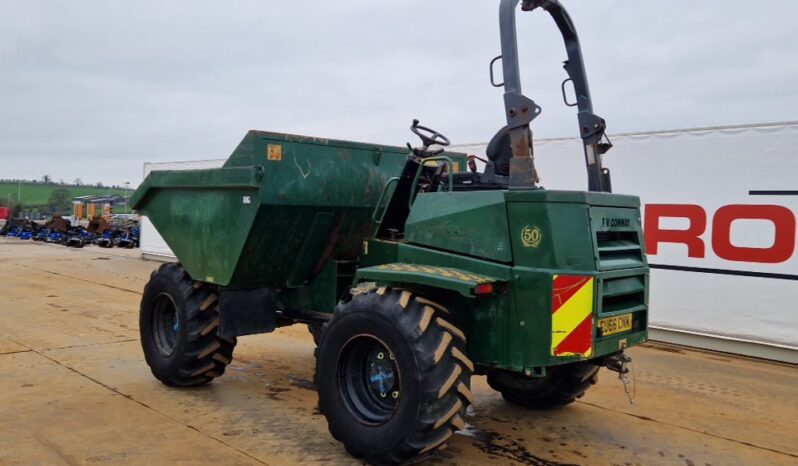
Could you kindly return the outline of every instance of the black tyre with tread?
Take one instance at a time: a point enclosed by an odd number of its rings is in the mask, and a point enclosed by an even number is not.
[[[320,411],[326,416],[332,436],[343,443],[349,453],[375,464],[402,464],[441,447],[454,432],[464,427],[466,407],[473,401],[469,382],[474,368],[465,353],[465,335],[451,321],[450,313],[443,306],[409,291],[381,288],[371,292],[357,295],[349,302],[338,306],[329,322],[325,323],[316,352],[317,362],[315,380],[318,390]],[[387,348],[398,381],[392,387],[395,403],[371,417],[372,412],[355,402],[349,370],[353,345],[362,344]],[[368,370],[374,370],[373,360],[363,357],[361,363],[351,364],[362,369],[364,385],[369,384]]]
[[[527,377],[523,374],[509,371],[495,370],[489,373],[487,379],[490,386],[495,390],[500,392],[506,401],[524,407],[534,409],[548,409],[560,407],[567,405],[582,397],[589,388],[597,382],[600,367],[588,362],[579,362],[558,366],[548,367],[546,376],[537,378]]]
[[[144,289],[140,310],[140,338],[146,361],[155,377],[168,386],[184,387],[202,385],[222,375],[232,359],[236,338],[225,339],[218,336],[219,314],[218,294],[212,286],[192,280],[179,264],[167,263],[154,272]]]
[[[313,339],[315,345],[318,346],[320,340],[323,324],[323,323],[318,322],[307,323],[309,333],[312,335]]]

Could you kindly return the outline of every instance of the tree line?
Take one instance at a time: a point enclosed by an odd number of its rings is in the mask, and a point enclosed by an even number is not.
[[[0,183],[20,183],[44,185],[76,187],[89,187],[119,189],[125,189],[125,186],[115,185],[105,185],[103,182],[99,181],[95,183],[88,183],[84,182],[79,178],[74,179],[72,182],[68,182],[63,179],[53,180],[50,175],[45,174],[39,179],[0,179]]]

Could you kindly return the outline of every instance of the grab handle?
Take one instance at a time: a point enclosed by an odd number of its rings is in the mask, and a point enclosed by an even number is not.
[[[391,177],[386,183],[382,191],[372,214],[372,218],[377,224],[381,224],[387,210],[387,206],[383,209],[381,214],[378,219],[377,214],[379,210],[382,205],[383,200],[389,188],[392,184],[396,183],[401,179],[398,177]]]

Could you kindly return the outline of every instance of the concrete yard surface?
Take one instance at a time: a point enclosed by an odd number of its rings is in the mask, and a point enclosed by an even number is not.
[[[304,325],[280,329],[272,334],[240,338],[233,360],[225,375],[204,388],[170,389],[153,378],[146,364],[138,341],[138,307],[142,289],[158,263],[139,259],[139,250],[78,249],[0,238],[0,374],[0,465],[57,464],[221,464],[229,465],[358,464],[328,433],[325,419],[316,409],[317,397],[313,383],[313,341]],[[469,412],[466,429],[451,438],[447,448],[434,454],[425,464],[580,465],[662,465],[666,466],[798,465],[798,367],[652,343],[629,351],[634,360],[637,399],[631,406],[616,375],[603,369],[599,383],[583,398],[565,409],[544,412],[525,410],[508,404],[488,387],[483,377],[474,377],[472,384],[476,402]]]

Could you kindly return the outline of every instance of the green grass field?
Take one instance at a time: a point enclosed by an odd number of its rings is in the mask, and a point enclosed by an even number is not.
[[[49,202],[50,195],[54,190],[63,188],[71,192],[71,197],[91,195],[95,195],[104,196],[109,194],[109,188],[102,188],[86,186],[78,187],[56,185],[58,184],[26,183],[19,184],[19,201],[25,206],[36,206],[45,205]],[[9,182],[0,182],[0,199],[10,200],[16,204],[18,192],[18,184]],[[125,196],[125,189],[110,189],[111,194]],[[134,187],[127,191],[128,195],[132,194]]]

